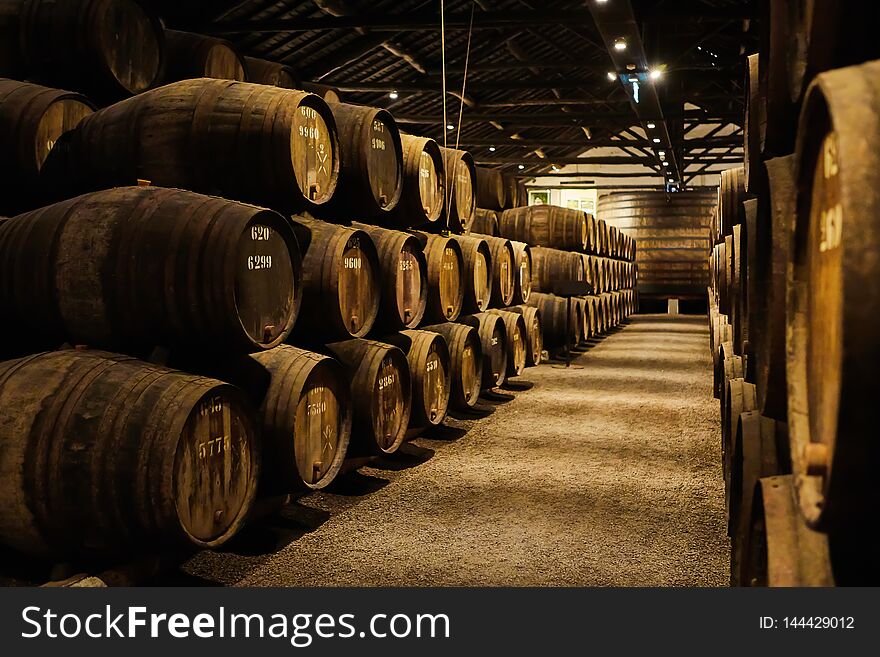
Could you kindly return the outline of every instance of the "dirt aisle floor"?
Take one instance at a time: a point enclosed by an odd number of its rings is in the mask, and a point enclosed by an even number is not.
[[[645,586],[726,586],[729,554],[725,530],[717,400],[712,399],[712,375],[705,318],[649,316],[637,316],[629,325],[596,343],[567,370],[549,364],[527,370],[522,379],[535,383],[532,389],[511,393],[512,401],[493,403],[494,413],[480,420],[450,420],[450,427],[406,445],[405,453],[343,478],[330,491],[310,494],[259,527],[248,530],[222,553],[202,553],[185,566],[194,583],[260,586],[382,585]]]

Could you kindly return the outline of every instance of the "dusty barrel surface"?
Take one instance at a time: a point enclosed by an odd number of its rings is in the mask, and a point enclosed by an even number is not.
[[[525,242],[532,246],[542,246],[563,250],[583,252],[587,243],[587,220],[584,212],[577,210],[547,205],[537,205],[505,210],[499,217],[499,228],[501,236],[513,240]]]
[[[458,321],[474,328],[478,331],[482,347],[483,360],[482,373],[482,389],[487,390],[503,385],[507,378],[507,365],[509,356],[507,346],[507,336],[504,321],[499,315],[484,312],[471,315],[463,315]]]
[[[262,466],[259,489],[262,494],[281,495],[304,489],[321,489],[330,484],[339,472],[344,460],[350,437],[352,418],[350,392],[346,374],[338,362],[326,356],[286,345],[281,345],[270,350],[254,354],[197,365],[199,371],[236,385],[245,392],[258,412],[256,418],[260,430],[262,446]]]
[[[472,234],[499,237],[498,218],[498,213],[493,210],[489,210],[478,208],[475,212],[475,217],[471,227]]]
[[[226,40],[200,34],[174,30],[165,30],[166,60],[163,80],[165,84],[183,80],[199,78],[211,78],[240,81],[248,81],[245,58],[232,43]]]
[[[531,249],[532,287],[535,291],[546,293],[553,293],[555,284],[561,281],[583,281],[587,279],[583,259],[580,254],[548,248],[536,247]]]
[[[179,82],[149,91],[88,116],[70,136],[67,152],[58,161],[52,182],[63,190],[72,184],[79,191],[135,184],[143,178],[160,187],[175,187],[214,194],[292,212],[326,203],[335,190],[339,167],[335,121],[327,105],[318,97],[304,92],[226,80],[199,79]]]
[[[214,547],[223,543],[238,531],[254,499],[259,467],[259,444],[247,402],[239,390],[215,380],[190,376],[121,356],[100,352],[71,350],[46,353],[0,364],[0,446],[4,455],[0,467],[4,483],[0,490],[0,541],[29,555],[57,558],[131,554],[136,551],[174,547]]]
[[[444,224],[451,232],[464,233],[469,231],[475,214],[476,206],[476,175],[474,162],[471,154],[465,151],[441,147],[446,175],[445,205]]]
[[[542,361],[543,341],[543,330],[541,320],[540,309],[525,305],[519,305],[504,309],[511,312],[515,312],[521,314],[524,320],[527,336],[526,363],[527,367],[539,365]]]
[[[796,151],[797,198],[791,266],[788,277],[788,414],[792,463],[802,511],[811,527],[836,534],[843,529],[851,532],[851,564],[876,569],[874,550],[860,543],[858,535],[866,531],[863,521],[880,503],[875,473],[880,443],[876,440],[876,401],[880,392],[876,370],[880,357],[877,335],[880,315],[880,226],[880,200],[875,192],[880,164],[877,146],[880,133],[880,62],[821,74],[810,87],[801,116]]]
[[[491,306],[496,307],[504,307],[512,304],[516,289],[518,272],[516,266],[516,258],[513,246],[509,240],[494,237],[479,235],[473,235],[483,239],[487,242],[491,253],[492,277],[492,283]]]
[[[532,268],[531,247],[526,243],[510,240],[511,245],[513,249],[515,258],[515,267],[517,274],[515,277],[515,285],[512,303],[523,304],[527,302],[532,290]]]
[[[293,227],[304,254],[302,263],[303,277],[303,311],[294,331],[295,337],[311,342],[320,342],[351,337],[363,337],[372,329],[379,311],[381,289],[379,256],[372,238],[364,231],[296,216],[293,220]]]
[[[411,376],[406,356],[398,347],[370,340],[355,339],[326,345],[347,369],[351,385],[351,397],[353,401],[353,429],[349,452],[350,456],[377,454],[390,454],[396,451],[404,439],[409,422],[411,410]]]
[[[453,371],[450,353],[446,339],[438,333],[428,330],[408,330],[386,336],[383,340],[400,348],[407,356],[412,382],[412,409],[409,426],[418,427],[438,426],[445,419],[449,405]]]
[[[464,274],[463,279],[464,293],[462,307],[462,311],[466,313],[480,312],[488,308],[492,297],[493,275],[493,267],[490,247],[485,239],[469,236],[453,236],[461,248],[464,265]]]
[[[20,6],[19,29],[22,54],[27,78],[50,85],[74,89],[104,102],[112,102],[144,91],[158,84],[165,61],[165,37],[159,20],[145,3],[134,0],[28,0],[24,2],[6,4]]]
[[[383,224],[393,224],[392,213],[401,199],[403,176],[403,154],[400,132],[394,119],[387,110],[343,103],[330,103],[338,133],[340,166],[338,191],[326,206],[315,210],[319,216],[327,218],[349,220],[355,218],[371,219]]]
[[[507,361],[506,372],[507,378],[520,376],[526,367],[529,344],[529,337],[523,314],[502,310],[493,309],[487,312],[498,315],[504,323],[507,342]]]
[[[40,204],[39,192],[41,184],[40,175],[46,160],[60,138],[78,125],[80,121],[94,111],[94,107],[89,100],[79,94],[12,80],[0,79],[0,147],[6,160],[0,180],[0,211],[12,214],[25,210]]]
[[[454,409],[465,410],[473,407],[477,402],[481,390],[483,361],[482,343],[477,329],[463,324],[449,322],[441,324],[423,327],[422,330],[440,334],[445,338],[450,356],[450,393],[449,406]]]
[[[400,227],[422,226],[438,222],[442,214],[444,205],[446,181],[444,160],[439,145],[432,139],[401,134],[402,155],[403,159],[401,197],[394,214],[394,223]]]
[[[576,322],[576,313],[572,307],[570,311],[567,299],[550,294],[533,292],[526,304],[536,308],[540,311],[543,330],[543,342],[548,348],[557,349],[577,345],[578,339],[578,330]]]
[[[709,278],[707,255],[709,251],[708,234],[712,211],[716,203],[716,194],[709,192],[687,192],[672,195],[668,200],[663,192],[616,192],[599,197],[598,213],[601,218],[637,241],[638,287],[640,294],[662,296],[700,296],[704,294]]]
[[[475,167],[476,179],[476,204],[478,208],[501,211],[506,207],[506,186],[501,172],[493,169],[479,166]]]
[[[149,187],[132,187],[96,192],[21,215],[4,223],[0,231],[0,301],[10,320],[0,330],[12,339],[36,339],[52,346],[64,341],[112,349],[141,351],[156,345],[231,350],[245,352],[274,347],[288,336],[298,313],[301,297],[301,263],[298,243],[287,220],[273,211],[180,190]]]
[[[458,242],[453,238],[419,232],[415,234],[423,243],[428,269],[428,297],[425,316],[427,322],[455,321],[461,313],[464,296],[465,267],[462,249]]]
[[[293,69],[283,64],[259,58],[251,57],[244,57],[244,60],[247,72],[247,80],[253,83],[274,86],[289,89],[296,89],[298,88]]]
[[[427,263],[421,242],[412,234],[356,223],[355,227],[369,234],[375,244],[379,258],[381,277],[381,293],[380,310],[375,324],[389,330],[398,330],[415,328],[423,319],[427,303]]]

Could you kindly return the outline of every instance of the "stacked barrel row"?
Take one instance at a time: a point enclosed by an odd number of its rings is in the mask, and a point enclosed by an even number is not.
[[[766,49],[748,58],[745,167],[723,172],[711,235],[710,321],[717,396],[721,398],[724,465],[733,552],[732,575],[734,584],[817,585],[877,583],[880,574],[874,552],[876,508],[880,499],[872,469],[879,456],[873,407],[880,388],[874,369],[880,355],[880,229],[875,189],[878,170],[877,143],[880,137],[880,61],[865,61],[868,50],[878,50],[875,39],[860,40],[851,30],[869,30],[872,21],[844,21],[840,4],[817,2],[796,21],[790,20],[779,3],[770,3]],[[789,68],[790,43],[807,43],[804,67]]]
[[[473,229],[485,239],[508,239],[529,245],[531,255],[531,278],[532,294],[527,303],[541,310],[544,322],[544,344],[553,351],[567,350],[605,333],[622,322],[636,310],[635,286],[637,277],[635,259],[635,241],[605,223],[582,211],[545,205],[537,205],[506,210],[500,213],[489,210],[478,210]],[[573,282],[586,283],[591,294],[575,293],[565,290],[560,286]]]

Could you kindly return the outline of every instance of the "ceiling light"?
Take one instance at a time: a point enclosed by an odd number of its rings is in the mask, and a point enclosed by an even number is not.
[[[664,167],[668,167],[669,165],[670,164],[666,161],[664,161],[663,164]]]
[[[646,124],[648,129],[652,129],[656,128],[656,124],[654,122],[650,122]]]
[[[659,151],[658,154],[660,158],[665,158],[665,151]]]
[[[627,46],[626,40],[622,37],[618,37],[614,42],[614,49],[618,51],[622,51],[626,50]]]
[[[519,165],[518,166],[519,170],[524,170],[525,166],[521,164]]]
[[[552,165],[551,168],[554,172],[558,171],[559,169],[556,165]]]
[[[652,69],[649,74],[651,79],[656,80],[662,77],[662,71],[658,69]]]
[[[660,143],[661,141],[661,139],[659,138],[653,138],[652,142],[653,141],[655,143]]]
[[[617,79],[617,75],[613,72],[609,71],[607,74],[607,76],[610,81],[614,81]]]
[[[490,146],[488,150],[491,152],[495,152],[496,151],[496,147],[492,146]]]
[[[393,91],[389,93],[389,97],[391,100],[395,100],[398,99],[399,96],[397,91]]]
[[[455,126],[452,124],[447,124],[446,129],[447,127],[447,130],[451,131],[455,129]]]

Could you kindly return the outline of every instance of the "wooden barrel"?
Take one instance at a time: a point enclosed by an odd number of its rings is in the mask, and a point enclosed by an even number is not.
[[[510,240],[511,245],[513,249],[515,258],[515,267],[518,273],[515,279],[515,288],[512,303],[519,304],[524,304],[528,301],[532,288],[532,269],[531,248],[527,243]]]
[[[317,215],[325,218],[348,221],[354,219],[370,220],[389,226],[394,224],[393,213],[401,198],[403,177],[403,154],[400,132],[391,114],[383,109],[343,103],[330,103],[338,133],[340,157],[340,170],[337,191],[329,203],[315,210]]]
[[[478,329],[462,324],[448,322],[441,324],[423,327],[423,331],[430,331],[442,335],[446,340],[449,351],[451,376],[449,406],[454,409],[465,410],[471,408],[477,403],[482,386],[483,358],[482,345]]]
[[[71,182],[81,191],[136,184],[142,178],[158,186],[183,188],[265,205],[286,212],[317,207],[332,198],[339,170],[336,128],[332,113],[320,98],[304,92],[232,81],[201,79],[180,82],[149,91],[88,116],[72,134],[62,165],[51,183],[63,189]]]
[[[93,112],[94,106],[82,95],[11,80],[0,79],[0,148],[4,155],[3,175],[0,179],[0,212],[15,214],[41,204],[40,191],[40,176],[43,166],[56,143],[62,136],[77,126],[82,119]]]
[[[764,135],[766,134],[766,109],[764,93],[761,83],[761,66],[758,53],[748,56],[745,83],[746,99],[744,129],[744,165],[743,176],[744,188],[747,193],[753,195],[763,194],[766,190],[760,186],[761,176],[756,174],[762,160]]]
[[[186,369],[210,375],[238,386],[248,395],[254,407],[259,409],[257,416],[262,445],[262,466],[259,489],[262,495],[283,495],[305,489],[322,489],[332,482],[342,468],[350,438],[352,418],[350,391],[347,375],[338,362],[326,356],[286,345],[281,345],[270,350],[234,358],[215,359],[204,363],[187,364]]]
[[[722,241],[725,236],[733,234],[733,226],[743,223],[743,212],[742,203],[745,198],[745,171],[743,167],[722,171],[720,179],[718,221],[719,233],[716,237],[716,242]],[[645,247],[640,241],[640,247]]]
[[[418,232],[413,232],[422,242],[427,262],[427,274],[428,292],[425,316],[426,322],[436,322],[455,321],[461,313],[464,296],[465,266],[463,253],[460,245],[454,238]]]
[[[471,234],[475,237],[479,237],[487,242],[491,253],[492,281],[491,306],[497,308],[502,308],[512,304],[517,284],[516,279],[518,274],[514,249],[510,241],[505,239],[483,235]]]
[[[787,421],[787,388],[785,367],[786,351],[786,274],[790,259],[790,232],[795,209],[796,191],[794,177],[794,157],[789,156],[766,161],[766,174],[768,178],[769,194],[759,201],[760,205],[754,256],[750,264],[750,282],[753,292],[750,296],[749,313],[750,330],[749,335],[755,362],[755,380],[758,398],[758,407],[764,415],[782,422]]]
[[[532,290],[549,294],[554,292],[554,286],[557,282],[574,280],[581,281],[587,280],[583,260],[580,254],[550,248],[536,247],[531,249],[532,269]]]
[[[443,213],[445,193],[446,178],[443,158],[438,144],[432,139],[401,134],[402,153],[403,157],[401,197],[394,214],[394,223],[402,227],[421,226],[437,223]]]
[[[464,266],[464,274],[463,281],[464,293],[462,307],[462,312],[469,313],[482,312],[488,308],[492,299],[493,277],[493,266],[490,247],[484,239],[477,237],[456,235],[452,237],[459,243],[462,251]]]
[[[406,354],[411,375],[412,385],[412,409],[409,426],[422,428],[441,424],[445,418],[449,404],[452,381],[452,369],[450,352],[445,338],[436,332],[425,330],[409,330],[386,336],[383,341],[398,347]]]
[[[766,128],[764,148],[766,158],[787,155],[794,150],[795,135],[797,126],[797,107],[792,100],[789,85],[791,61],[789,51],[796,25],[790,18],[789,13],[795,4],[801,4],[803,0],[777,0],[762,4],[763,13],[760,19],[764,27],[765,40],[762,52],[761,71],[766,97]]]
[[[411,377],[407,357],[398,347],[370,340],[354,339],[328,344],[328,348],[346,368],[351,385],[351,397],[353,401],[353,429],[348,456],[358,456],[395,453],[404,440],[411,413]]]
[[[730,510],[730,489],[729,482],[734,453],[734,441],[741,412],[742,413],[756,410],[756,401],[755,386],[741,378],[733,378],[726,381],[727,388],[724,397],[724,407],[722,411],[722,455],[723,473],[726,485],[727,509]]]
[[[418,238],[411,234],[354,222],[353,227],[368,233],[374,243],[378,253],[381,278],[380,310],[376,320],[376,326],[387,331],[396,331],[415,328],[423,319],[427,302],[427,264],[422,245]]]
[[[297,242],[287,220],[272,211],[184,191],[150,187],[132,187],[96,192],[24,214],[4,223],[0,231],[0,300],[7,318],[0,330],[11,340],[35,340],[53,346],[65,341],[128,352],[149,349],[154,345],[195,347],[245,352],[274,347],[288,337],[298,313],[301,297],[301,262]]]
[[[506,208],[506,191],[505,182],[500,171],[478,166],[475,167],[476,179],[476,204],[478,208],[500,211]]]
[[[522,315],[524,320],[527,338],[526,343],[526,367],[536,366],[540,364],[542,360],[543,344],[543,332],[540,309],[525,305],[519,305],[506,308],[505,310],[518,313]]]
[[[259,470],[260,446],[247,401],[237,389],[214,380],[181,374],[127,357],[102,352],[67,350],[40,354],[0,364],[0,449],[4,455],[1,471],[4,483],[0,490],[0,541],[30,556],[58,559],[112,555],[123,556],[150,550],[219,546],[239,530],[254,500]]]
[[[731,342],[723,342],[720,348],[720,356],[722,363],[721,392],[720,405],[722,420],[724,423],[726,416],[726,397],[728,390],[727,381],[734,379],[742,379],[744,372],[744,365],[742,357],[734,354]]]
[[[584,251],[589,254],[597,254],[599,246],[598,221],[596,217],[592,214],[586,212],[587,232],[586,244]]]
[[[239,81],[248,81],[247,68],[244,57],[230,41],[210,36],[174,30],[165,30],[166,52],[166,61],[163,79],[164,84],[185,80],[203,78],[212,78]]]
[[[506,210],[499,217],[499,230],[502,237],[527,243],[533,246],[543,246],[562,250],[584,252],[587,241],[587,222],[586,215],[583,211],[547,205],[537,205]]]
[[[590,311],[586,298],[582,297],[573,297],[571,302],[577,306],[577,316],[578,344],[584,344],[591,338],[590,323]]]
[[[529,344],[529,335],[523,314],[504,310],[493,309],[486,312],[498,315],[504,323],[507,343],[506,347],[507,353],[506,379],[522,375],[527,363]]]
[[[637,261],[639,273],[638,289],[640,294],[663,298],[674,297],[701,298],[709,281],[708,263],[706,258],[709,248],[707,237],[712,208],[717,201],[713,192],[682,192],[668,196],[663,192],[617,192],[600,196],[598,203],[598,216],[638,241]]]
[[[748,305],[747,284],[748,270],[747,266],[748,258],[748,235],[747,224],[734,226],[733,242],[734,247],[731,262],[732,269],[731,288],[730,294],[732,299],[731,318],[731,323],[733,327],[733,343],[737,354],[745,356],[748,339]],[[752,217],[748,220],[754,223],[754,215],[756,211],[756,200],[746,201],[747,212]]]
[[[797,201],[788,288],[788,415],[793,467],[802,510],[810,526],[837,535],[846,534],[853,565],[860,564],[876,573],[876,558],[865,533],[874,530],[864,525],[880,504],[874,468],[880,456],[875,408],[880,390],[875,364],[880,361],[877,336],[880,325],[880,229],[876,218],[880,215],[880,200],[874,192],[880,172],[880,155],[877,150],[880,131],[880,62],[820,74],[809,90],[801,116],[796,150]]]
[[[715,398],[720,400],[722,395],[722,387],[724,384],[724,371],[723,352],[721,348],[724,343],[731,344],[732,334],[732,329],[729,324],[727,315],[719,314],[718,328],[715,335],[712,356],[713,354],[713,393]]]
[[[504,207],[501,209],[510,209],[523,206],[528,205],[528,199],[524,187],[516,176],[509,174],[502,174],[502,178],[505,191],[504,196]]]
[[[312,343],[366,336],[373,327],[378,315],[381,291],[381,269],[377,249],[370,235],[366,231],[294,216],[293,227],[303,251],[303,311],[293,333],[296,339]]]
[[[474,162],[472,156],[465,151],[440,147],[446,173],[445,210],[443,225],[449,230],[456,233],[466,233],[470,231],[476,208],[476,174]]]
[[[478,330],[481,342],[483,356],[482,379],[482,389],[487,390],[503,385],[507,378],[508,361],[510,357],[507,346],[507,334],[504,321],[499,315],[484,312],[470,315],[463,315],[458,321]]]
[[[557,350],[568,346],[576,346],[578,339],[578,331],[576,323],[576,315],[573,309],[570,313],[567,299],[549,294],[533,292],[526,304],[540,310],[543,330],[543,343],[551,349]]]
[[[589,330],[588,334],[590,339],[597,337],[601,332],[598,313],[597,296],[589,295],[584,297],[586,304],[586,309],[587,313],[586,320],[588,322]]]
[[[245,56],[244,60],[247,73],[247,81],[254,83],[267,85],[289,89],[295,89],[299,88],[293,71],[290,67],[280,63],[258,58]]]
[[[101,102],[108,103],[143,92],[158,84],[165,62],[166,43],[162,27],[158,19],[145,3],[134,0],[28,0],[16,4],[21,7],[19,30],[21,49],[27,78],[44,84],[77,90]]]
[[[500,236],[498,225],[498,213],[493,210],[489,210],[478,208],[475,212],[475,218],[471,228],[471,233],[497,237]]]

